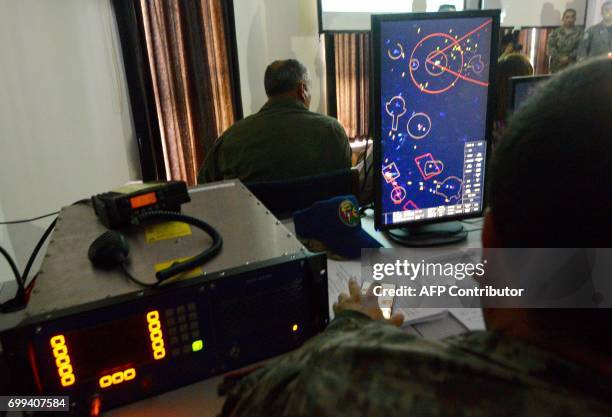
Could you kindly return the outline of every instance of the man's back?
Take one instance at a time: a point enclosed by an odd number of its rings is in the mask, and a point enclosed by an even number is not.
[[[275,98],[267,102],[259,112],[235,124],[223,134],[209,155],[199,178],[200,182],[221,180],[227,178],[238,178],[246,182],[284,179],[308,176],[351,167],[351,150],[344,130],[335,119],[309,111],[304,104],[292,98]]]
[[[390,325],[382,325],[357,312],[344,312],[330,324],[326,331],[300,349],[247,377],[229,396],[225,411],[234,416],[325,416],[414,417],[453,416],[472,417],[577,416],[584,417],[612,415],[612,381],[549,353],[515,339],[488,332],[474,332],[446,339],[440,343],[418,338]]]

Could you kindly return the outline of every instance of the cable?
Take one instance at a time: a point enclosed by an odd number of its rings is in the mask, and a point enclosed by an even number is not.
[[[29,258],[23,273],[24,274],[20,275],[15,263],[8,253],[0,246],[0,250],[9,263],[14,274],[18,285],[18,289],[15,297],[0,306],[0,311],[4,312],[11,311],[15,311],[21,308],[25,307],[25,303],[26,293],[25,289],[27,285],[27,280],[29,273],[38,253],[49,235],[55,226],[57,221],[56,217],[45,231],[37,243]]]
[[[9,264],[11,268],[18,286],[18,289],[16,295],[13,299],[7,301],[0,306],[0,312],[10,312],[15,311],[19,309],[19,304],[18,300],[22,299],[25,293],[25,289],[18,269],[13,259],[7,251],[0,245],[0,252],[5,258]]]
[[[196,218],[175,212],[165,211],[154,211],[142,214],[137,219],[138,224],[154,220],[172,220],[187,223],[199,228],[208,234],[212,238],[213,242],[211,246],[199,254],[183,262],[177,262],[165,269],[161,270],[156,273],[156,277],[160,282],[176,275],[190,270],[197,266],[201,265],[211,259],[219,253],[223,245],[223,240],[220,234],[212,226],[205,222]]]
[[[52,222],[47,228],[37,243],[34,249],[29,258],[23,273],[22,278],[23,283],[24,287],[27,286],[27,279],[31,268],[36,258],[38,253],[49,235],[54,228],[57,222],[57,218],[52,221]]]
[[[8,253],[0,245],[0,251],[4,256],[10,265],[18,285],[18,290],[14,298],[0,305],[0,312],[4,312],[15,311],[25,307],[26,289],[28,276],[35,260],[44,243],[54,228],[57,222],[56,217],[47,228],[37,243],[29,258],[23,273],[20,275],[15,263]],[[60,213],[58,211],[34,218],[0,223],[1,224],[10,224],[25,223],[51,216]],[[71,205],[86,204],[90,203],[90,199],[81,199]]]
[[[2,222],[0,222],[0,225],[8,225],[15,224],[26,223],[34,221],[48,217],[58,214],[59,214],[59,210],[54,212],[42,215],[37,217],[26,219],[17,220]]]
[[[20,286],[24,283],[21,282],[21,277],[19,273],[18,269],[14,261],[8,252],[1,245],[0,247],[0,253],[5,257],[11,268],[16,280]]]
[[[144,287],[156,287],[162,282],[160,281],[156,282],[158,283],[146,283],[134,277],[129,271],[125,262],[121,262],[120,267],[122,271],[126,276],[129,280],[135,283]]]

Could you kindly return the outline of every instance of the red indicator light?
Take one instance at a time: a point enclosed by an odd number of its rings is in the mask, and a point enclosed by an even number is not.
[[[156,192],[151,192],[149,193],[133,197],[129,199],[130,203],[132,209],[135,209],[153,204],[157,202]]]
[[[101,401],[100,397],[97,396],[91,401],[90,417],[98,417],[100,416],[101,408]]]

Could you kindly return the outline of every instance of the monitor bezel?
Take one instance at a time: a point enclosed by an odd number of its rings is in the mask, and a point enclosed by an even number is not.
[[[374,159],[372,164],[375,193],[374,204],[374,223],[377,230],[387,230],[467,219],[482,217],[487,199],[487,193],[486,180],[491,149],[494,114],[496,106],[496,87],[495,80],[497,64],[500,20],[500,10],[470,10],[457,12],[418,13],[396,14],[384,14],[372,15],[371,19],[372,39],[371,58],[372,91],[371,99],[374,104],[372,108],[373,132]],[[380,168],[381,154],[381,143],[380,128],[382,123],[380,98],[381,84],[380,73],[381,59],[380,39],[381,23],[391,21],[434,20],[452,19],[457,17],[466,18],[492,18],[491,45],[491,58],[489,68],[489,77],[490,83],[487,96],[487,114],[484,140],[486,148],[485,163],[484,170],[485,174],[482,198],[482,205],[479,211],[467,214],[461,214],[439,218],[408,221],[392,224],[384,224],[382,212],[382,172]]]
[[[507,108],[509,110],[505,113],[509,116],[516,112],[515,106],[516,94],[516,89],[519,84],[531,83],[538,80],[538,84],[544,82],[552,77],[552,74],[538,74],[540,75],[522,76],[516,76],[510,77],[509,82],[509,88],[510,93],[508,99]]]

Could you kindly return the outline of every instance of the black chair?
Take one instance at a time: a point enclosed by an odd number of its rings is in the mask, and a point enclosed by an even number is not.
[[[311,176],[282,180],[254,182],[244,184],[277,218],[290,218],[294,211],[308,207],[317,201],[328,199],[337,196],[350,194],[359,195],[359,170],[352,168]]]

